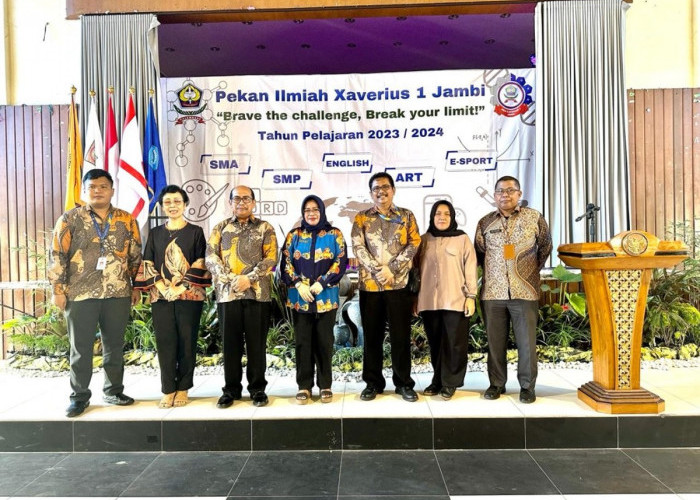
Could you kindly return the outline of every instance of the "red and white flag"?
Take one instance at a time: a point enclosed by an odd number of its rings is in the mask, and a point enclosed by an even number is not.
[[[108,112],[107,123],[105,129],[105,142],[104,169],[110,173],[114,181],[115,194],[118,194],[118,178],[117,176],[119,168],[119,147],[117,135],[115,117],[112,102],[112,93],[110,89],[108,104]]]
[[[102,135],[96,109],[96,101],[94,93],[91,91],[91,101],[86,134],[85,147],[85,153],[83,167],[83,175],[88,171],[96,168],[101,169],[105,169],[104,156],[104,148]]]
[[[122,136],[122,150],[117,173],[118,189],[116,196],[118,207],[131,213],[138,223],[141,229],[146,225],[148,217],[148,205],[149,201],[146,180],[144,174],[141,138],[132,95],[130,93]]]

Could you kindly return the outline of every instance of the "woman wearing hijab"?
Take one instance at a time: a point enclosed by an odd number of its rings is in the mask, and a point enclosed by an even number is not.
[[[477,262],[474,247],[469,237],[457,227],[454,207],[447,200],[439,200],[432,206],[428,231],[421,238],[421,245],[415,261],[420,270],[421,282],[416,309],[423,319],[431,353],[431,361],[434,371],[432,382],[424,391],[426,396],[439,395],[447,401],[454,395],[456,388],[463,386],[467,365],[468,331],[469,317],[474,313],[477,288]]]
[[[324,202],[318,197],[311,194],[303,200],[301,226],[290,231],[286,238],[281,255],[281,279],[288,288],[287,305],[293,312],[295,335],[295,346],[298,392],[296,396],[297,404],[307,404],[311,398],[311,390],[314,384],[314,369],[316,369],[316,381],[320,390],[321,402],[326,403],[331,402],[333,397],[331,389],[332,378],[333,328],[339,301],[339,283],[346,270],[347,262],[347,252],[345,240],[340,230],[330,225],[326,218]]]
[[[184,218],[184,212],[189,200],[187,193],[177,185],[168,185],[161,192],[158,199],[162,212],[169,218],[166,223],[149,231],[142,262],[136,279],[135,288],[149,291],[161,376],[162,398],[159,403],[160,408],[180,407],[188,404],[188,391],[193,385],[197,339],[203,303],[206,297],[206,287],[211,285],[211,276],[204,264],[206,241],[201,227],[190,223]]]

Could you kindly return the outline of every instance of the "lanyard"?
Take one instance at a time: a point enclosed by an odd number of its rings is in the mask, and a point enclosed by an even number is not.
[[[400,214],[394,214],[394,217],[388,216],[390,215],[385,215],[378,211],[377,210],[377,215],[383,220],[392,223],[403,225]]]
[[[95,216],[93,212],[90,213],[94,227],[100,240],[101,251],[101,255],[105,255],[105,243],[110,227],[110,226],[112,216],[111,212],[107,218],[107,220],[104,229],[98,224]]]
[[[511,238],[512,226],[509,226],[509,221],[511,217],[514,217],[515,213],[513,213],[509,217],[505,217],[502,213],[501,216],[501,224],[503,228],[505,235],[506,239],[506,243],[510,243]]]

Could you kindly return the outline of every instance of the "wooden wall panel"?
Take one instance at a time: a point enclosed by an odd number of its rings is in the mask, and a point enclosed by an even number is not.
[[[700,88],[688,89],[628,90],[629,133],[630,141],[630,170],[631,204],[633,228],[648,231],[662,238],[688,239],[694,235],[700,236]]]
[[[36,253],[45,254],[47,238],[56,220],[63,210],[68,116],[68,106],[0,106],[0,187],[4,192],[0,193],[0,281],[2,285],[0,292],[0,320],[5,321],[19,312],[35,313],[35,305],[43,300],[43,296],[21,286],[13,288],[13,283],[41,280],[46,279],[45,264],[37,261]],[[2,354],[6,352],[6,343],[3,336]]]

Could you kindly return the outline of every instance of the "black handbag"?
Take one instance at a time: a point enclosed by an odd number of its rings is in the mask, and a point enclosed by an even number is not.
[[[410,292],[414,294],[418,294],[420,289],[421,279],[420,270],[414,267],[410,269],[408,276],[408,280],[407,287]]]

